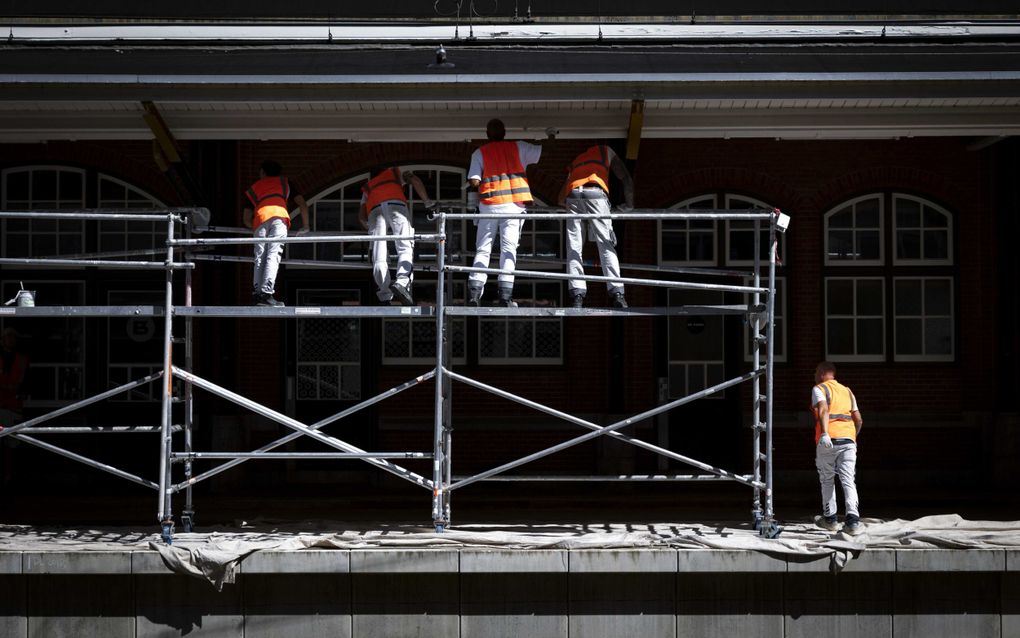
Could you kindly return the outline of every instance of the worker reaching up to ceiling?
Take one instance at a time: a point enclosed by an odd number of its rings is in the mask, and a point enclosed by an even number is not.
[[[585,237],[582,219],[587,222],[589,233],[596,240],[604,276],[620,278],[621,274],[616,248],[617,242],[611,219],[583,219],[586,216],[610,214],[609,191],[610,171],[623,183],[625,204],[619,206],[620,210],[632,210],[634,195],[633,180],[623,162],[608,145],[599,144],[589,148],[577,156],[567,168],[568,173],[558,199],[559,205],[564,206],[579,218],[566,221],[566,227],[568,248],[567,274],[583,275],[582,252]],[[569,287],[573,307],[582,308],[586,293],[586,282],[582,279],[570,279]],[[626,308],[623,283],[607,282],[611,303],[616,308]]]
[[[282,238],[287,236],[291,225],[289,202],[293,201],[298,207],[303,226],[295,233],[299,235],[309,231],[309,212],[305,199],[282,173],[282,167],[276,161],[266,159],[260,167],[260,178],[244,193],[248,201],[243,211],[244,225],[253,229],[255,238]],[[269,242],[254,244],[253,304],[278,307],[285,304],[274,298],[276,278],[284,247],[283,243]]]
[[[483,214],[519,214],[526,204],[533,201],[526,173],[527,166],[538,162],[542,152],[542,146],[522,141],[505,141],[505,126],[500,119],[492,119],[487,123],[486,134],[489,141],[472,153],[468,175],[469,184],[478,189],[479,211]],[[498,306],[516,307],[512,298],[517,251],[524,219],[479,219],[477,225],[476,250],[473,264],[474,268],[489,268],[493,241],[498,233],[500,244],[500,274],[498,278]],[[471,273],[468,282],[468,305],[479,306],[487,278],[486,273]],[[546,130],[551,139],[554,134],[550,128]]]
[[[416,175],[397,166],[376,170],[363,187],[359,218],[363,226],[375,237],[387,236],[387,227],[394,236],[405,237],[413,234],[405,191],[405,184],[410,183],[428,210],[435,207],[435,202],[430,199],[422,181]],[[377,295],[381,302],[388,303],[394,300],[403,305],[409,306],[414,304],[411,289],[413,278],[413,262],[414,242],[410,238],[393,239],[397,255],[396,276],[391,280],[387,256],[387,241],[372,241],[370,247],[373,265],[373,277],[378,288]]]

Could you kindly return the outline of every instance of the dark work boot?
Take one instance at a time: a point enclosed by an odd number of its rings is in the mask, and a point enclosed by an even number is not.
[[[408,289],[404,286],[398,283],[394,283],[390,285],[389,289],[393,294],[393,298],[398,301],[401,305],[408,306],[414,305],[414,300]]]
[[[285,307],[284,303],[275,299],[272,293],[260,292],[255,301],[255,305],[261,306],[278,307]]]
[[[471,307],[479,307],[483,291],[483,288],[469,286],[468,291],[468,296],[467,305]]]
[[[572,307],[576,309],[584,308],[582,307],[584,306],[585,292],[576,291],[572,293]]]
[[[499,297],[496,305],[502,307],[515,308],[519,306],[512,298],[512,288],[501,288],[499,292]]]
[[[617,308],[624,309],[629,307],[625,299],[623,291],[615,291],[610,294],[611,301],[611,305],[613,308]]]

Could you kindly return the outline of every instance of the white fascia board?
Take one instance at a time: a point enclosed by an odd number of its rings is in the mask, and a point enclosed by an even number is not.
[[[892,39],[906,38],[993,37],[1020,35],[1020,25],[1008,22],[998,24],[955,22],[929,25],[837,24],[679,24],[647,23],[643,24],[551,23],[542,24],[410,25],[397,23],[383,24],[262,24],[240,25],[180,24],[146,25],[81,25],[57,26],[13,25],[9,27],[8,43],[52,42],[73,43],[163,42],[250,43],[254,42],[327,43],[357,42],[366,43],[407,42],[430,43],[462,41],[479,44],[522,41],[637,42],[691,40],[859,39],[879,38]]]

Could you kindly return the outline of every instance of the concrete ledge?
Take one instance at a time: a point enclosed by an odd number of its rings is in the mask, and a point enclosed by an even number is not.
[[[22,552],[8,552],[0,552],[0,574],[18,574],[22,573]]]
[[[1006,571],[1006,561],[1005,550],[990,550],[978,549],[968,550],[918,549],[896,552],[897,572],[967,572]]]
[[[678,552],[678,572],[787,572],[787,563],[785,558],[749,550],[683,550]],[[829,560],[825,560],[826,567]]]
[[[293,552],[263,551],[252,554],[241,563],[245,574],[310,573],[349,573],[351,569],[351,552],[347,550],[316,550],[312,549]]]
[[[160,575],[173,574],[173,571],[167,568],[159,554],[154,551],[139,551],[131,553],[131,569],[133,574],[146,575]]]
[[[637,550],[621,549],[619,550],[577,550],[569,552],[569,572],[574,573],[675,573],[678,568],[677,549],[659,549]]]
[[[564,573],[568,571],[568,552],[564,550],[477,550],[468,549],[460,551],[460,573]]]
[[[442,550],[373,549],[369,550],[351,550],[350,555],[350,572],[355,573],[457,573],[459,569],[459,552],[455,550]]]
[[[1006,571],[1015,572],[1020,571],[1020,550],[1006,550]]]
[[[131,552],[23,552],[23,573],[28,574],[131,574]]]

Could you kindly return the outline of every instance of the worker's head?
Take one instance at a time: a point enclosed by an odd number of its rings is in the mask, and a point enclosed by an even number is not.
[[[836,371],[836,366],[832,363],[828,361],[823,361],[817,365],[815,372],[815,383],[822,383],[823,381],[835,379]]]
[[[263,161],[260,167],[260,173],[262,177],[274,177],[282,175],[282,168],[279,163],[270,159],[268,159]]]
[[[489,141],[500,141],[504,140],[506,132],[503,122],[499,119],[494,118],[489,121],[486,126],[486,133]]]

